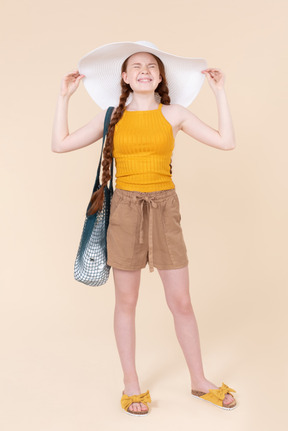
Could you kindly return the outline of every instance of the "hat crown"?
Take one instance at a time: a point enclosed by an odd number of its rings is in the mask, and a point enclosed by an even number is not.
[[[151,42],[147,41],[139,41],[135,42],[136,44],[143,45],[149,48],[156,49],[158,50],[157,46]]]

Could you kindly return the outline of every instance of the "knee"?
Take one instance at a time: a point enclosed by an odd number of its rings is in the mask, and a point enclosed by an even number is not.
[[[139,295],[131,295],[123,294],[121,295],[117,295],[116,300],[115,306],[119,309],[124,312],[134,312],[137,304],[138,296]]]
[[[190,298],[179,298],[168,301],[167,301],[169,309],[170,309],[173,315],[188,315],[194,312],[193,311],[193,310]]]

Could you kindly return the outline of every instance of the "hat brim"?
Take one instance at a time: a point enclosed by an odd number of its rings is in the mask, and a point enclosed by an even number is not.
[[[137,42],[117,42],[102,46],[90,52],[81,58],[78,64],[78,69],[80,74],[84,74],[83,83],[88,93],[91,97],[103,110],[110,106],[118,106],[121,93],[121,68],[122,64],[127,57],[138,52],[148,52],[159,57],[164,63],[170,98],[172,104],[179,104],[185,107],[189,106],[198,94],[205,78],[201,71],[207,67],[206,59],[200,58],[190,58],[177,56]]]

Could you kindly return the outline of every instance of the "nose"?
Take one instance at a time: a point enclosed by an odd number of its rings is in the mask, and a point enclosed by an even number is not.
[[[144,65],[142,68],[141,73],[148,73],[148,67]]]

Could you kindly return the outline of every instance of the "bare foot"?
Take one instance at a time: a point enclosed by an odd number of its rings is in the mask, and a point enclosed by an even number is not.
[[[208,393],[210,389],[216,389],[220,388],[211,382],[205,379],[205,380],[202,381],[197,383],[197,384],[192,385],[192,389],[194,390],[203,392]],[[229,406],[232,402],[236,401],[235,400],[232,394],[228,393],[230,394],[226,394],[224,399],[223,401],[223,405],[225,406]]]

